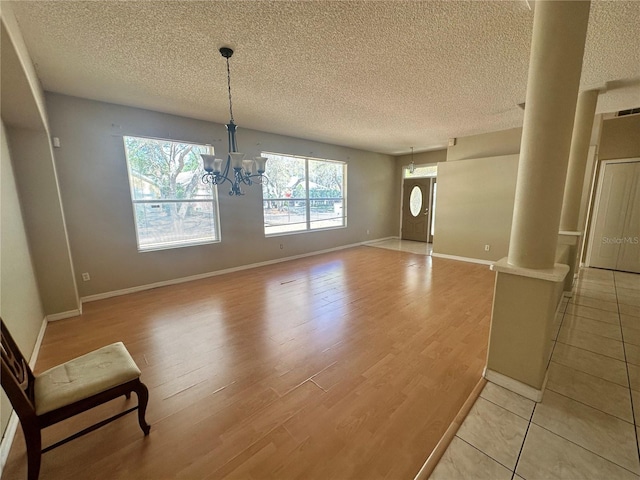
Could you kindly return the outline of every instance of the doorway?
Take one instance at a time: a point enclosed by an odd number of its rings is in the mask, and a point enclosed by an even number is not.
[[[631,272],[640,273],[640,159],[631,159],[620,161],[602,162],[597,193],[597,204],[593,219],[594,225],[589,244],[588,264],[592,267]]]
[[[428,178],[412,178],[404,180],[403,189],[402,227],[401,238],[404,240],[410,240],[431,243],[433,242],[435,203],[436,177]]]

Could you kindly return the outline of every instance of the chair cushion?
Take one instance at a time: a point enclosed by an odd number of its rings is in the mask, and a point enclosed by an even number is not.
[[[35,383],[34,387],[36,414],[40,415],[94,395],[137,378],[142,374],[122,342],[118,342],[101,348],[52,368],[35,377]]]

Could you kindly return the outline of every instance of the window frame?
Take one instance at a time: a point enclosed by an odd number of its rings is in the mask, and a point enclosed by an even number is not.
[[[262,151],[261,155],[267,157],[271,160],[270,156],[288,157],[293,159],[304,160],[305,184],[305,198],[264,198],[265,187],[263,184],[262,196],[263,230],[265,237],[273,237],[308,233],[338,229],[347,228],[347,207],[348,163],[343,161],[282,153]],[[302,229],[271,233],[266,233],[265,210],[264,205],[266,201],[305,201],[306,221],[297,223],[306,227]],[[310,197],[309,161],[342,165],[342,197],[319,198],[317,199]],[[331,201],[342,200],[342,216],[337,218],[342,218],[342,225],[313,228],[311,217],[311,200],[327,200]]]
[[[132,170],[132,166],[129,160],[129,151],[126,142],[126,138],[131,138],[145,140],[150,140],[180,144],[193,145],[199,147],[205,147],[208,154],[214,155],[214,150],[212,144],[204,144],[191,141],[186,141],[164,138],[130,134],[131,135],[122,135],[123,146],[129,184],[129,189],[136,239],[136,245],[138,253],[143,253],[202,245],[220,243],[222,242],[221,233],[218,192],[216,185],[209,185],[211,194],[209,198],[198,198],[182,199],[170,198],[148,199],[140,200],[134,198],[134,176]],[[214,221],[213,239],[209,238],[197,240],[180,240],[169,243],[161,244],[154,244],[151,246],[145,247],[141,245],[136,210],[136,205],[140,204],[193,203],[203,203],[207,203],[211,202]]]
[[[435,168],[435,171],[431,173],[421,174],[410,173],[410,165],[403,165],[403,180],[407,179],[424,178],[437,178],[437,171],[438,163],[428,163],[426,164],[416,164],[414,169],[418,170],[424,168],[428,168],[432,169]]]

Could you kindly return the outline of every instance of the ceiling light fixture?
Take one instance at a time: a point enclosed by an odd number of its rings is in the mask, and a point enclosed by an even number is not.
[[[411,149],[411,162],[409,168],[410,173],[412,174],[415,172],[414,153],[414,147],[410,147]]]
[[[236,125],[234,121],[232,106],[231,85],[229,61],[234,52],[231,48],[223,47],[218,50],[222,56],[226,59],[230,118],[229,122],[226,126],[228,137],[229,148],[226,162],[223,169],[223,159],[217,158],[213,155],[201,154],[205,172],[201,180],[207,184],[220,185],[227,181],[232,185],[228,195],[244,195],[240,185],[251,185],[255,183],[261,184],[267,179],[264,175],[267,158],[260,156],[253,159],[244,159],[245,154],[237,152],[236,131]],[[257,173],[254,174],[254,167]]]

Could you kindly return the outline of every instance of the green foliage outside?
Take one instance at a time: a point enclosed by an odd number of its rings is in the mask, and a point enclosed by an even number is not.
[[[307,159],[269,154],[266,169],[266,174],[268,181],[263,188],[263,199],[303,199],[307,198],[306,186],[305,181]],[[342,198],[343,178],[344,167],[342,163],[324,161],[308,160],[309,180],[309,198]]]
[[[193,144],[173,142],[166,140],[131,137],[123,137],[131,175],[132,191],[133,200],[157,200],[158,205],[138,204],[136,211],[139,238],[156,238],[148,243],[162,243],[164,237],[181,239],[192,235],[199,236],[202,225],[211,223],[211,206],[199,202],[195,203],[189,200],[211,201],[211,188],[200,181],[204,172],[200,153],[208,153],[208,147]],[[184,202],[162,202],[166,200],[184,200]]]
[[[191,199],[198,188],[200,179],[204,172],[200,153],[207,153],[207,147],[192,144],[180,143],[154,139],[130,137],[124,137],[127,156],[132,173],[136,177],[153,186],[152,193],[133,190],[137,200],[153,198],[162,199]]]

